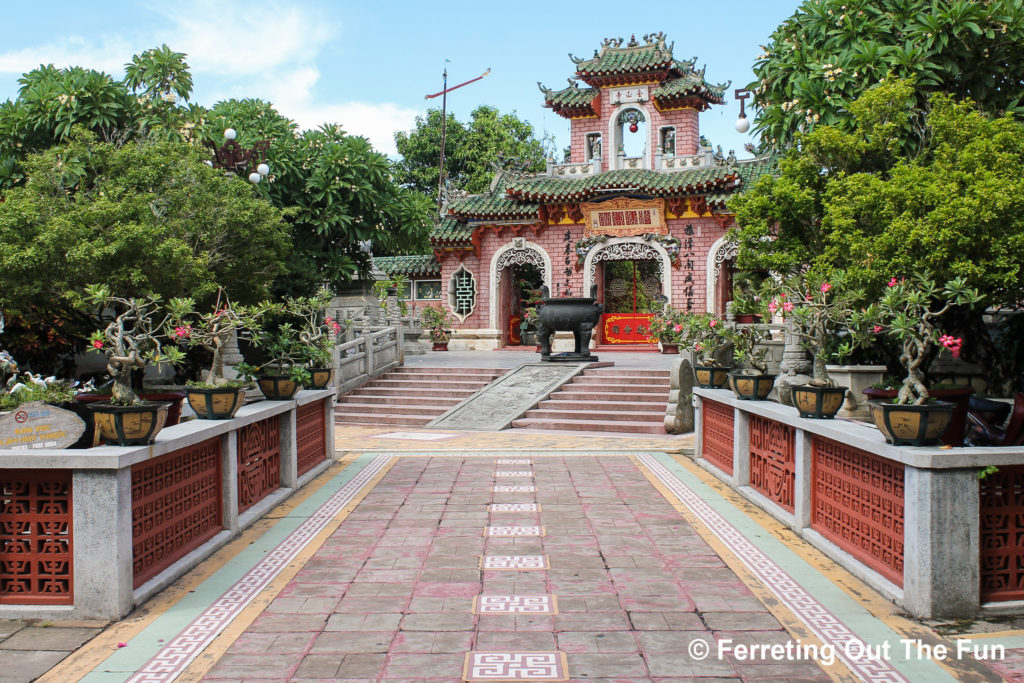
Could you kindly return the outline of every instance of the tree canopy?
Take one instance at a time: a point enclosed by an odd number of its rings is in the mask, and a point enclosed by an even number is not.
[[[274,205],[284,210],[286,220],[291,224],[294,247],[276,292],[293,296],[312,294],[325,283],[336,288],[370,267],[370,255],[360,245],[368,241],[377,255],[415,252],[425,248],[430,228],[430,203],[420,194],[400,186],[393,177],[392,163],[363,137],[347,135],[341,127],[332,123],[299,133],[295,124],[260,100],[229,100],[217,104],[207,115],[201,135],[217,141],[225,127],[234,126],[239,132],[239,143],[246,147],[263,138],[272,141],[267,158],[273,172],[260,186]]]
[[[932,95],[925,111],[917,111],[916,91],[910,82],[889,79],[850,104],[851,121],[846,127],[820,126],[800,137],[780,162],[778,176],[763,178],[754,188],[729,202],[739,226],[731,235],[741,243],[737,266],[789,272],[807,266],[821,274],[838,267],[847,271],[851,285],[878,293],[892,277],[904,277],[925,269],[939,282],[962,276],[983,295],[982,305],[972,311],[958,311],[959,319],[948,321],[967,335],[964,355],[985,365],[991,382],[1006,382],[1016,371],[1001,358],[981,320],[985,306],[1015,305],[1024,299],[1024,125],[1009,116],[992,116],[940,92]],[[902,155],[899,143],[903,123],[911,116],[919,117],[925,147],[913,157]]]
[[[536,139],[532,125],[522,120],[514,113],[502,114],[494,107],[481,105],[472,112],[469,121],[464,124],[458,121],[453,114],[448,114],[445,132],[445,178],[457,188],[473,193],[487,191],[494,176],[493,163],[502,159],[515,160],[530,172],[542,171],[549,153],[545,148],[546,141]],[[422,193],[433,200],[437,199],[442,119],[440,109],[429,109],[425,117],[417,117],[413,131],[399,131],[395,136],[396,147],[402,157],[396,166],[396,177],[399,182]]]
[[[872,86],[888,76],[914,80],[917,106],[924,107],[931,92],[947,92],[958,98],[971,98],[984,111],[998,115],[1005,112],[1024,117],[1024,4],[1017,0],[804,0],[795,13],[775,30],[754,68],[756,80],[747,87],[754,90],[759,113],[755,127],[768,147],[781,148],[791,144],[796,134],[824,124],[845,129],[853,121],[846,113],[853,101]],[[901,134],[901,142],[911,148],[921,144],[909,120]]]

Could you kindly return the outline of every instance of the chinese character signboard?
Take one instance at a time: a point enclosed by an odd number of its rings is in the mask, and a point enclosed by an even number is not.
[[[642,200],[620,198],[609,201],[582,203],[581,208],[585,215],[585,235],[634,236],[648,233],[668,235],[668,228],[665,220],[664,199]]]

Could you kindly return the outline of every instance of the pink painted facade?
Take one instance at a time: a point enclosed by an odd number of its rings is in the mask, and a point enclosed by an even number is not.
[[[724,238],[733,218],[724,206],[725,198],[761,173],[760,160],[729,161],[700,146],[699,113],[724,101],[725,86],[710,86],[690,62],[675,60],[662,34],[655,34],[638,41],[607,41],[592,60],[577,60],[576,78],[590,87],[573,86],[557,92],[542,87],[546,105],[571,121],[570,162],[550,165],[547,172],[533,177],[501,172],[492,192],[450,202],[432,239],[443,291],[442,300],[460,319],[451,348],[494,348],[516,343],[517,309],[522,309],[522,285],[513,282],[520,272],[541,273],[553,296],[587,296],[589,287],[596,284],[599,298],[604,300],[608,263],[649,261],[646,272],[657,271],[653,286],[645,279],[645,292],[654,287],[678,310],[723,312],[730,293],[730,260],[735,250]],[[634,122],[646,133],[643,157],[628,159],[616,148]],[[618,222],[604,234],[595,221],[610,211]],[[595,136],[601,136],[600,164],[595,163]],[[473,291],[468,293],[466,272],[472,274]],[[610,343],[604,335],[598,330],[597,343]],[[657,234],[663,221],[668,233]]]

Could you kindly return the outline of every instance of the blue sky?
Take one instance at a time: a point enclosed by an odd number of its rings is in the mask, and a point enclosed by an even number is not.
[[[380,151],[394,155],[393,132],[411,128],[415,117],[441,102],[423,97],[441,89],[441,75],[448,58],[449,84],[458,84],[492,68],[489,76],[450,95],[448,109],[463,121],[478,104],[490,104],[532,122],[539,136],[545,132],[555,136],[559,150],[568,142],[568,123],[543,107],[537,81],[558,89],[575,70],[566,53],[589,58],[605,37],[665,31],[678,59],[697,57],[711,83],[730,81],[729,102],[701,115],[701,132],[727,150],[734,147],[741,158],[745,137],[732,130],[738,111],[731,90],[752,80],[751,67],[772,30],[795,11],[799,0],[733,0],[729,2],[569,2],[560,0],[490,3],[455,0],[433,4],[403,0],[329,2],[325,0],[272,1],[268,0],[76,2],[53,1],[4,3],[4,20],[0,28],[0,100],[17,97],[19,75],[41,63],[86,66],[120,76],[131,55],[162,43],[187,54],[195,85],[192,100],[208,106],[228,97],[258,97],[272,101],[280,112],[309,128],[328,121],[341,123],[348,132],[367,136]]]

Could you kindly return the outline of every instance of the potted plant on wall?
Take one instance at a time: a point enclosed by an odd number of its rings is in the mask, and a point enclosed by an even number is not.
[[[738,398],[749,400],[764,400],[772,389],[776,376],[767,374],[768,364],[767,357],[769,348],[762,343],[770,339],[770,330],[765,323],[757,322],[728,329],[725,333],[727,338],[733,345],[733,359],[740,368],[728,373],[730,386]]]
[[[424,328],[428,330],[434,351],[447,351],[449,342],[451,338],[451,329],[455,321],[446,309],[441,306],[426,306],[421,313],[421,321]]]
[[[136,298],[114,297],[106,285],[93,285],[86,288],[85,297],[87,301],[99,307],[101,317],[111,309],[116,315],[104,328],[93,333],[89,340],[93,350],[104,352],[108,355],[107,369],[113,379],[111,400],[107,403],[94,403],[89,406],[94,414],[94,424],[100,438],[122,445],[150,444],[166,423],[169,402],[142,401],[132,387],[131,377],[134,370],[142,370],[149,364],[177,364],[185,357],[181,350],[171,345],[166,345],[163,330],[172,317],[170,313],[160,315],[161,299],[158,295]]]
[[[339,341],[343,328],[342,324],[326,314],[326,309],[333,297],[327,289],[321,289],[315,296],[291,298],[286,301],[286,308],[292,315],[302,320],[298,335],[301,346],[300,356],[305,362],[311,377],[306,387],[313,389],[323,389],[330,385],[334,375],[333,360],[333,350]]]
[[[857,306],[865,297],[863,290],[849,290],[845,271],[836,270],[826,277],[798,274],[784,281],[767,285],[767,292],[770,298],[769,309],[772,313],[778,312],[783,319],[793,323],[791,330],[799,340],[800,345],[812,355],[812,380],[808,384],[792,386],[794,404],[803,418],[833,418],[842,406],[849,388],[837,385],[829,375],[827,364],[831,359],[840,360],[847,357],[867,340],[865,320],[866,313]]]
[[[726,383],[731,366],[723,363],[720,358],[723,349],[729,342],[727,327],[720,317],[707,313],[690,315],[687,319],[687,338],[695,353],[694,373],[696,384],[703,388],[720,388]]]
[[[240,306],[232,304],[224,290],[219,290],[212,310],[204,313],[194,311],[194,301],[189,298],[172,299],[169,304],[172,315],[167,332],[168,336],[182,344],[201,347],[212,354],[211,364],[204,380],[188,382],[186,392],[189,405],[200,419],[231,419],[245,402],[245,388],[250,382],[239,378],[230,379],[225,376],[224,353],[227,346],[238,333],[244,330],[257,331],[262,308],[258,306]]]
[[[308,385],[311,380],[311,374],[305,363],[309,358],[307,350],[300,338],[300,331],[291,321],[278,323],[272,330],[264,326],[252,336],[252,345],[266,354],[267,360],[257,365],[246,363],[238,364],[237,369],[246,379],[254,379],[261,391],[268,400],[290,400],[303,385]],[[284,304],[266,304],[265,309],[268,313],[283,316],[287,314]]]
[[[655,309],[649,323],[649,332],[651,337],[659,343],[663,354],[674,354],[679,353],[679,347],[686,343],[686,334],[688,327],[688,322],[686,318],[686,314],[673,308],[666,302],[660,309]]]
[[[967,286],[964,278],[955,278],[939,287],[928,273],[919,273],[908,279],[891,278],[881,299],[867,310],[867,319],[875,322],[872,332],[887,334],[898,342],[901,348],[900,361],[907,373],[893,402],[869,401],[872,418],[887,440],[895,445],[935,445],[946,429],[951,417],[953,404],[933,400],[924,382],[924,364],[936,346],[949,349],[954,358],[959,356],[962,339],[940,333],[934,324],[941,316],[955,306],[976,304],[982,298],[976,290]]]

